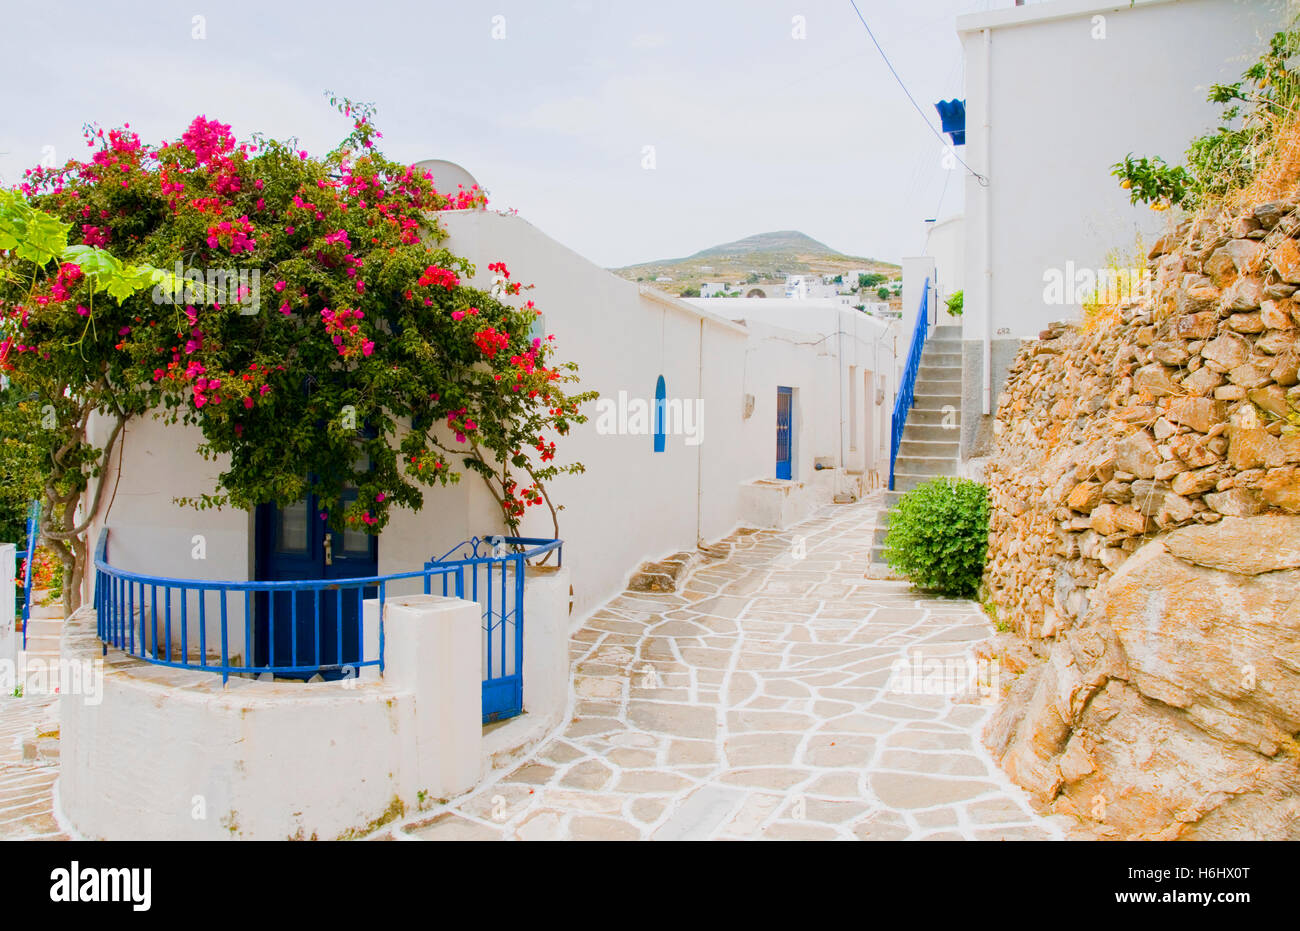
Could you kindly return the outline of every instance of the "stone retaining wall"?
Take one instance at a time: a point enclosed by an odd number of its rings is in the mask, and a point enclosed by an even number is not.
[[[1259,558],[1300,534],[1300,479],[1300,254],[1297,203],[1287,200],[1182,227],[1153,248],[1147,297],[1103,313],[1081,325],[1057,324],[1021,349],[998,405],[996,450],[986,469],[992,504],[986,590],[997,619],[1016,634],[1002,636],[1004,668],[1025,670],[990,735],[1005,768],[1046,802],[1081,815],[1103,836],[1294,836],[1294,803],[1267,802],[1295,788],[1295,712],[1263,696],[1287,696],[1298,686],[1290,663],[1300,631],[1293,600],[1300,587],[1299,560],[1259,568]],[[1188,558],[1184,540],[1205,540],[1233,555],[1229,565]],[[1071,786],[1087,786],[1103,816],[1096,817]]]

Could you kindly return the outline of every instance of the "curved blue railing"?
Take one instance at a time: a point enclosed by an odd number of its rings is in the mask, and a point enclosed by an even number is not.
[[[893,411],[891,427],[891,448],[889,489],[894,490],[896,461],[908,415],[912,407],[915,383],[928,331],[928,313],[929,277],[924,282],[919,311],[913,333],[906,364],[900,382]]]
[[[481,604],[483,623],[483,723],[502,720],[518,715],[523,710],[522,671],[524,620],[524,569],[530,560],[556,552],[557,565],[562,565],[562,541],[557,539],[501,536],[476,537],[457,545],[441,557],[425,564],[426,570],[440,567],[453,569],[463,597]],[[450,579],[448,574],[442,574],[443,594],[449,594]],[[432,580],[431,575],[426,577],[426,593]]]
[[[224,682],[232,675],[259,675],[267,673],[289,677],[309,677],[317,673],[356,677],[362,667],[376,666],[383,670],[384,636],[382,607],[390,582],[423,578],[426,594],[435,575],[444,576],[444,591],[463,597],[463,575],[457,564],[426,565],[423,570],[362,578],[288,581],[212,581],[151,576],[114,567],[107,563],[108,528],[101,531],[94,556],[97,632],[106,652],[109,645],[156,665],[221,673]],[[377,597],[381,604],[377,655],[365,656],[363,600]],[[242,607],[243,651],[231,657],[231,607]],[[255,624],[264,624],[266,663],[253,663]],[[276,625],[293,625],[289,638],[290,655],[277,657]],[[214,614],[219,620],[219,656],[209,656],[208,618]],[[356,636],[356,657],[342,657],[345,634]],[[329,623],[334,640],[321,636]]]

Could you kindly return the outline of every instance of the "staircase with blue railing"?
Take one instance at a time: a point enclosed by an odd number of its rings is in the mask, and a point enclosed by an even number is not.
[[[873,538],[872,563],[884,563],[883,549],[890,510],[906,492],[937,476],[954,476],[958,474],[962,396],[962,348],[960,325],[943,325],[929,330],[921,353],[912,395],[912,405],[906,416],[893,471],[894,488],[886,493],[887,509],[881,512]]]

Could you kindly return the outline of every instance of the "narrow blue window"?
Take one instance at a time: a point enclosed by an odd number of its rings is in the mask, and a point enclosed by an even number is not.
[[[666,447],[665,417],[666,389],[664,377],[660,375],[657,380],[655,394],[655,408],[654,413],[655,421],[654,444],[654,452],[664,452]]]

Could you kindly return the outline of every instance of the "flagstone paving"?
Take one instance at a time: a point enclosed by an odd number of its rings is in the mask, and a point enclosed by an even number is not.
[[[67,839],[54,817],[53,786],[58,773],[57,746],[57,696],[18,698],[0,697],[0,841],[18,839]]]
[[[979,735],[992,708],[974,687],[958,698],[927,685],[937,668],[968,669],[972,646],[993,631],[974,602],[917,595],[905,583],[865,579],[876,513],[882,504],[879,495],[855,505],[831,506],[791,530],[739,533],[710,550],[731,554],[696,570],[677,594],[625,593],[604,606],[572,637],[573,685],[569,722],[520,764],[464,797],[381,832],[396,839],[1041,839],[1062,837],[1061,824],[1034,815],[1023,793],[1007,780],[980,746]],[[901,658],[908,675],[890,671]]]
[[[926,694],[932,662],[956,664],[993,631],[975,603],[917,595],[904,583],[865,579],[876,514],[880,495],[858,504],[831,506],[791,530],[740,533],[708,549],[716,558],[700,565],[677,594],[625,593],[602,607],[571,639],[574,678],[569,722],[516,766],[473,792],[372,835],[377,839],[1034,839],[1062,837],[1061,822],[1038,817],[982,749],[978,736],[993,706],[980,702],[978,689],[961,696]],[[0,698],[0,839],[66,839],[55,819],[53,797],[57,766],[57,697]],[[900,678],[894,667],[901,658],[914,675]]]

